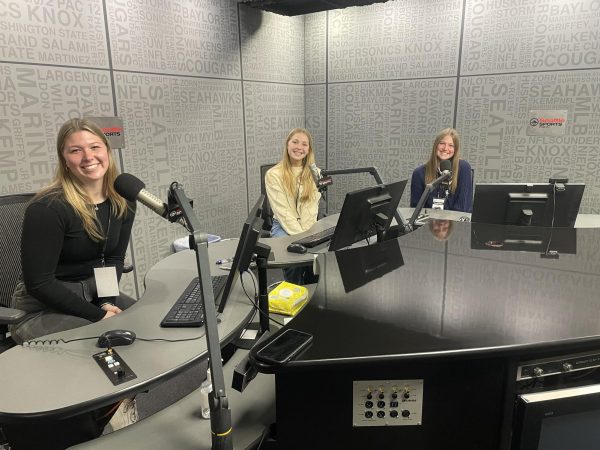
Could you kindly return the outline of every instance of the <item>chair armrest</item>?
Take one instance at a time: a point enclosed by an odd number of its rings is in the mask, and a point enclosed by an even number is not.
[[[25,316],[25,312],[21,310],[10,308],[4,307],[0,307],[0,324],[13,324],[18,322]]]

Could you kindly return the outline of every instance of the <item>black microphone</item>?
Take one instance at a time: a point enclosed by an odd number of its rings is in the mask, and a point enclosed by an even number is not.
[[[114,187],[118,194],[130,201],[134,202],[136,200],[143,204],[162,217],[167,219],[168,211],[167,205],[161,200],[146,190],[143,182],[133,175],[127,173],[123,173],[118,175],[114,182]]]
[[[327,189],[327,187],[333,183],[333,179],[329,176],[325,176],[321,177],[321,173],[314,162],[309,166],[317,189],[321,192]]]
[[[440,170],[442,175],[451,175],[452,171],[452,164],[450,160],[442,160],[440,164]]]
[[[445,177],[441,184],[445,187],[446,191],[447,190],[450,183],[452,175],[452,164],[450,160],[442,160],[440,164],[440,169],[441,175]]]

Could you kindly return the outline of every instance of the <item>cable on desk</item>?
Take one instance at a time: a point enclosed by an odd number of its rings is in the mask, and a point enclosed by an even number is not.
[[[52,345],[62,343],[68,343],[72,342],[86,340],[97,339],[101,336],[91,336],[93,337],[88,337],[65,340],[61,338],[57,339],[41,340],[37,340],[35,339],[25,341],[20,345],[24,347],[28,346],[47,345]]]
[[[266,317],[271,321],[282,327],[284,326],[284,324],[272,318],[269,314],[262,311],[259,306],[257,300],[254,300],[251,297],[246,290],[246,288],[243,281],[243,277],[240,277],[241,284],[243,289],[246,296],[250,301],[258,313]],[[252,272],[248,270],[247,272],[249,273],[253,281],[253,285],[255,293],[255,299],[256,299],[256,294],[257,290],[256,285],[257,285],[255,277]]]
[[[24,347],[42,345],[56,345],[62,343],[68,343],[85,340],[99,339],[102,336],[91,336],[93,337],[88,337],[65,340],[61,338],[60,339],[38,340],[35,339],[31,340],[25,341],[20,345]],[[191,338],[176,339],[154,338],[144,338],[136,337],[136,340],[148,342],[182,342],[196,340],[205,337],[205,333]]]

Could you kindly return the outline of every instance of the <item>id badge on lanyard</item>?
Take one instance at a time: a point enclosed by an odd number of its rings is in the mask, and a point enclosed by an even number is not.
[[[101,252],[101,267],[94,268],[94,275],[97,291],[98,298],[109,297],[114,297],[119,295],[119,291],[116,267],[105,267],[105,252],[110,229],[111,218],[109,213],[107,230],[105,234],[106,237],[103,241],[103,246]]]
[[[434,209],[443,210],[444,208],[445,198],[434,198],[433,201],[432,205],[432,209]]]

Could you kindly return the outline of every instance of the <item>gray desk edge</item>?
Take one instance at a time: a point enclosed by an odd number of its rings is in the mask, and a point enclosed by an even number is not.
[[[210,420],[202,419],[200,413],[199,388],[185,397],[153,415],[125,428],[70,448],[80,450],[113,450],[117,448],[144,448],[144,450],[162,450],[169,448],[180,450],[211,449],[211,437]],[[248,353],[244,350],[238,350],[224,368],[227,395],[232,415],[234,449],[243,449],[260,437],[266,426],[275,421],[275,388],[274,375],[258,374],[243,393],[233,390],[231,384],[233,370],[239,361]]]

